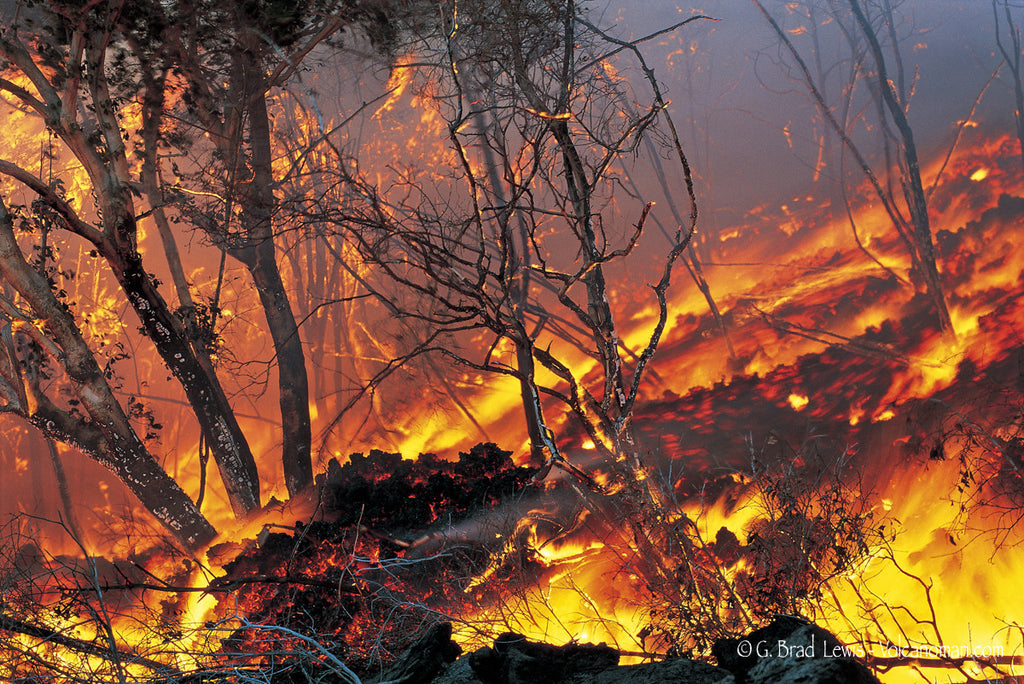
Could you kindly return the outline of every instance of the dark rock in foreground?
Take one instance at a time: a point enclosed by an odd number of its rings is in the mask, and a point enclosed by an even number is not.
[[[376,679],[364,679],[364,682],[387,682],[391,684],[427,684],[436,680],[438,673],[449,664],[455,661],[462,652],[461,647],[451,640],[452,628],[451,623],[441,623],[430,627],[424,635],[412,644],[400,660]]]
[[[739,684],[768,684],[776,682],[787,682],[813,684],[879,684],[877,680],[863,663],[856,659],[851,651],[829,632],[801,618],[790,616],[778,616],[769,624],[740,639],[722,639],[715,644],[712,651],[719,665],[732,673]]]
[[[603,671],[618,666],[619,652],[605,645],[574,644],[558,647],[543,643],[530,642],[518,634],[504,634],[495,640],[493,647],[485,647],[468,656],[469,664],[476,678],[486,684],[511,684],[515,682],[535,682],[539,684],[558,684],[580,676],[592,677]]]
[[[741,639],[725,639],[718,642],[713,650],[719,666],[692,660],[674,659],[636,665],[618,666],[619,652],[605,645],[571,644],[560,647],[529,641],[521,635],[504,634],[492,645],[459,658],[460,648],[451,641],[451,625],[436,625],[411,647],[398,663],[370,683],[412,684],[773,684],[781,682],[805,684],[878,684],[878,680],[830,633],[800,618],[779,616],[770,624]]]

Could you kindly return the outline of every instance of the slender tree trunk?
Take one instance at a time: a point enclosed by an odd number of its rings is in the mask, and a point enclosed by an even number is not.
[[[634,445],[631,428],[627,421],[620,430],[609,429],[620,417],[621,410],[626,401],[626,391],[621,359],[618,354],[619,339],[608,295],[606,282],[591,218],[591,190],[584,166],[566,124],[560,120],[550,126],[563,154],[564,172],[567,193],[573,205],[573,219],[577,224],[576,230],[580,240],[585,274],[582,279],[587,293],[587,313],[590,319],[588,324],[603,366],[604,376],[604,390],[601,399],[601,414],[609,418],[610,424],[605,427],[617,453],[623,449],[632,450]]]
[[[54,440],[48,437],[44,437],[49,457],[56,481],[64,521],[68,529],[75,538],[85,541],[82,530],[75,511],[66,474],[61,457],[58,451]]]
[[[531,345],[516,341],[516,355],[517,369],[520,375],[520,390],[531,451],[531,462],[538,467],[545,462],[545,448],[546,436],[543,431],[544,427],[544,421],[540,400],[535,381],[535,365]]]
[[[522,332],[514,339],[517,370],[519,374],[520,392],[528,438],[530,442],[531,461],[540,468],[544,463],[547,438],[541,403],[535,380],[535,363],[532,346],[525,328],[526,323],[524,313],[529,296],[531,273],[526,267],[529,250],[528,232],[522,220],[508,205],[509,201],[504,192],[504,184],[499,171],[499,163],[490,144],[483,144],[481,148],[492,194],[503,208],[498,217],[502,249],[508,256],[508,271],[505,275],[509,285],[510,298],[514,301],[515,328]],[[479,116],[474,121],[481,139],[487,139],[487,131]],[[490,126],[495,137],[500,139],[501,135],[496,119],[491,118]],[[515,215],[518,230],[513,230],[512,221]]]
[[[267,240],[237,256],[247,266],[259,295],[274,345],[279,377],[279,401],[283,431],[282,462],[286,485],[290,496],[296,496],[312,484],[311,443],[308,378],[305,366],[305,358],[298,329],[276,261],[274,243]]]
[[[274,345],[279,377],[279,400],[282,424],[282,460],[285,482],[290,496],[295,496],[312,484],[311,445],[311,427],[308,380],[302,343],[291,304],[278,267],[272,226],[274,205],[270,128],[265,96],[260,92],[254,92],[248,104],[249,132],[254,180],[249,185],[244,211],[246,245],[230,252],[247,267],[257,289]],[[249,61],[240,68],[244,83],[255,83],[259,77],[255,64]],[[237,58],[245,60],[245,54]]]
[[[894,87],[887,74],[886,62],[877,37],[861,8],[858,0],[849,0],[855,17],[867,40],[876,65],[878,86],[887,110],[899,132],[904,171],[903,186],[905,197],[911,216],[917,261],[927,294],[933,303],[941,331],[948,336],[955,334],[943,291],[940,275],[937,268],[927,203],[921,178],[920,166],[912,129],[908,121],[902,104],[894,91]]]

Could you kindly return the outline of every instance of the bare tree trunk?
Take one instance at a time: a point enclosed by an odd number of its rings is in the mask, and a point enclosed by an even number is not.
[[[66,474],[61,457],[56,447],[54,440],[48,437],[44,437],[49,457],[56,481],[64,521],[72,535],[78,539],[84,539],[83,533],[75,511]]]
[[[918,266],[922,271],[920,275],[937,314],[940,330],[947,335],[954,334],[953,328],[936,263],[927,201],[923,186],[913,131],[906,116],[906,112],[887,73],[886,61],[876,34],[862,10],[858,0],[849,0],[851,8],[867,40],[876,65],[878,86],[887,110],[900,135],[904,177],[902,186],[911,217]],[[890,14],[887,21],[893,22]]]
[[[992,4],[995,21],[996,41],[999,50],[1012,75],[1014,90],[1015,111],[1014,116],[1017,137],[1021,147],[1020,152],[1022,167],[1024,167],[1024,82],[1022,82],[1022,68],[1021,64],[1022,46],[1021,29],[1013,18],[1008,0],[1002,0],[1002,9],[1005,16],[1005,24],[1010,43],[1009,47],[1004,44],[1001,31],[1000,8],[997,0],[993,0]]]
[[[576,227],[582,249],[584,275],[582,279],[587,293],[587,325],[592,335],[604,372],[604,388],[600,401],[602,417],[606,417],[605,433],[616,453],[620,453],[622,449],[631,450],[634,444],[631,427],[627,423],[622,425],[622,430],[609,429],[619,420],[625,402],[626,392],[621,359],[618,354],[618,335],[608,296],[607,287],[590,213],[591,190],[584,167],[565,121],[556,121],[550,127],[563,153],[566,190],[572,202]]]
[[[292,307],[277,264],[273,231],[273,214],[274,204],[270,128],[265,96],[262,92],[253,92],[248,102],[249,134],[254,178],[248,187],[244,208],[245,246],[229,251],[245,265],[252,277],[261,301],[273,342],[278,365],[279,393],[283,437],[282,460],[285,482],[290,496],[295,496],[312,484],[311,445],[311,426],[308,381],[303,348]],[[255,64],[246,63],[240,69],[244,83],[254,83],[259,77]]]
[[[111,470],[123,481],[145,507],[156,516],[173,535],[191,550],[211,542],[216,533],[189,498],[155,460],[139,439],[107,383],[104,375],[70,314],[53,294],[47,281],[25,261],[15,238],[12,219],[5,206],[0,202],[0,273],[32,308],[49,337],[59,348],[59,360],[91,420],[84,421],[57,407],[42,392],[38,377],[33,377],[31,368],[27,373],[26,404],[19,411],[48,437],[75,444]]]
[[[266,79],[255,60],[260,51],[259,45],[248,45],[248,49],[236,50],[231,71],[233,99],[224,110],[224,125],[218,123],[219,112],[200,110],[199,117],[210,130],[227,130],[229,134],[214,136],[227,166],[226,186],[228,198],[236,196],[242,211],[245,234],[240,245],[228,245],[226,249],[248,269],[258,293],[274,346],[279,374],[279,400],[283,435],[282,460],[285,482],[290,496],[294,496],[312,484],[311,439],[308,380],[301,340],[290,301],[277,264],[273,231],[273,214],[275,207],[271,161],[271,134],[265,94]],[[155,151],[163,93],[151,66],[147,64],[142,66],[147,88],[148,135],[147,158],[143,173],[148,193],[156,193],[156,170]],[[184,310],[183,317],[194,341],[201,345],[202,336],[195,323],[194,309],[182,274],[176,272],[172,266],[172,273]],[[249,124],[247,141],[252,163],[252,180],[246,183],[237,180],[245,177],[240,149],[243,144],[244,120]],[[206,350],[197,348],[195,354],[211,376],[215,372]],[[168,231],[161,230],[169,260],[173,260],[173,238]],[[218,441],[208,440],[216,458]],[[159,229],[163,212],[157,212],[156,217]],[[249,43],[257,39],[253,36],[245,36]],[[230,210],[224,217],[230,221]]]
[[[308,379],[300,336],[276,261],[274,243],[267,241],[243,250],[233,250],[232,254],[247,266],[258,292],[272,338],[277,360],[279,380],[279,400],[283,433],[282,462],[286,485],[290,496],[296,496],[313,483],[311,457],[311,421],[309,407]]]

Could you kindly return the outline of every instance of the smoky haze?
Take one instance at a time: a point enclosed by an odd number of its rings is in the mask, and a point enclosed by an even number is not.
[[[638,38],[698,12],[714,19],[693,23],[643,45],[647,59],[664,85],[696,175],[701,214],[699,229],[702,255],[714,263],[722,236],[734,235],[749,248],[783,259],[785,243],[777,240],[781,221],[793,222],[784,232],[807,232],[815,225],[811,218],[823,209],[830,169],[816,174],[820,136],[827,134],[800,82],[792,80],[793,64],[752,2],[722,0],[697,6],[648,3],[594,5],[594,14],[623,37]],[[986,2],[949,2],[918,0],[897,6],[899,45],[915,87],[909,113],[923,159],[941,157],[955,137],[957,122],[965,118],[998,62],[991,5]],[[3,511],[27,510],[54,517],[52,474],[48,472],[44,444],[17,422],[7,420],[3,430],[16,435],[3,450],[4,479],[0,489]],[[834,76],[830,93],[835,98],[842,82],[843,43],[832,23],[812,28],[801,3],[769,2],[766,6],[803,52]],[[388,79],[387,70],[375,65],[361,75],[368,62],[355,60],[338,70],[309,77],[322,88],[317,97],[324,110],[354,111],[358,105],[380,96]],[[1001,77],[987,91],[973,119],[991,131],[1012,131],[1012,87]],[[356,149],[378,145],[385,136],[398,148],[409,130],[398,126],[385,130],[370,110],[347,126],[348,141]],[[67,459],[71,480],[96,482],[89,495],[126,502],[118,483],[102,469],[77,457]],[[460,433],[456,440],[421,440],[423,448],[451,448],[480,440],[481,431],[468,425],[455,429],[449,421],[424,421],[407,430],[428,433],[444,422],[448,433]],[[520,410],[513,405],[490,421],[485,434],[503,442],[522,432],[515,426]],[[359,435],[359,443],[338,448],[396,447],[398,442],[382,430]],[[731,272],[713,268],[708,277],[713,292],[730,297]],[[160,450],[176,468],[178,444],[195,444],[189,433],[176,445],[170,433]],[[191,263],[215,263],[215,253],[196,241]],[[390,389],[401,409],[415,405],[406,385]],[[14,11],[28,12],[11,0],[1,0],[0,15],[6,20]],[[668,227],[674,219],[662,203],[655,216]],[[638,183],[654,186],[652,170],[638,170]],[[694,291],[692,282],[677,274],[676,290]],[[858,139],[870,139],[863,125],[855,128]],[[345,93],[335,108],[330,101],[332,92]],[[255,406],[246,411],[255,422],[261,412]],[[643,281],[647,274],[639,272],[622,276]]]
[[[704,230],[722,230],[741,222],[750,209],[767,204],[782,204],[813,191],[817,148],[811,123],[817,116],[805,89],[799,81],[791,59],[753,3],[723,0],[691,5],[645,4],[641,7],[607,8],[604,16],[616,16],[624,34],[637,38],[690,14],[704,14],[718,21],[692,24],[646,47],[659,78],[664,79],[673,111],[686,128],[690,154],[700,181]],[[956,123],[966,117],[974,101],[1001,60],[996,51],[992,6],[987,2],[920,1],[897,3],[898,35],[909,78],[913,76],[915,89],[908,111],[923,159],[943,154],[954,139]],[[817,32],[812,31],[805,7],[819,3],[767,2],[766,6],[815,70],[819,66],[828,72],[830,104],[837,102],[849,53],[834,22],[827,22],[819,7]],[[1012,125],[1012,84],[1002,78],[992,84],[974,117],[993,129],[1009,130]]]

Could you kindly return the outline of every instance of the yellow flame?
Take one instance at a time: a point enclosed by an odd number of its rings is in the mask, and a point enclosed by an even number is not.
[[[808,405],[809,399],[807,396],[796,393],[791,393],[788,398],[788,402],[793,409],[797,411],[800,411]]]

